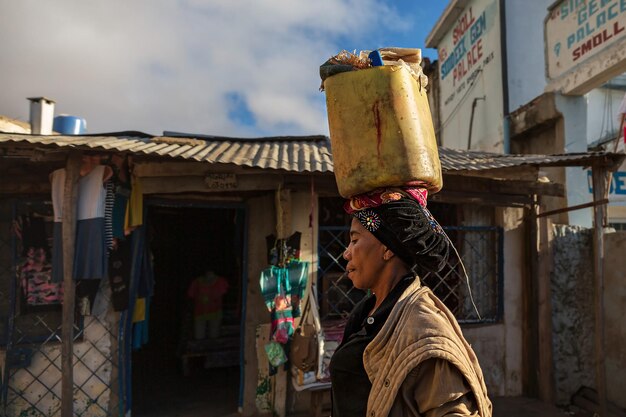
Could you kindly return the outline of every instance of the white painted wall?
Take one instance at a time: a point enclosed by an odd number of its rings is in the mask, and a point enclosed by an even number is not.
[[[544,43],[544,20],[547,14],[547,9],[554,0],[507,0],[505,6],[508,88],[509,86],[509,111],[511,112],[542,94],[546,85]]]
[[[488,390],[490,396],[517,396],[522,395],[522,351],[523,347],[522,334],[523,313],[522,292],[525,232],[523,222],[523,213],[520,209],[507,208],[497,210],[498,223],[503,226],[504,232],[504,306],[504,315],[501,323],[481,326],[463,326],[463,333],[477,355],[482,368]]]
[[[452,25],[437,47],[439,53],[441,97],[441,137],[443,146],[460,149],[468,149],[469,126],[474,99],[479,98],[476,102],[472,130],[471,149],[499,152],[503,152],[503,108],[499,0],[470,0],[456,23]]]
[[[586,95],[587,101],[587,140],[588,144],[594,143],[604,138],[615,135],[619,126],[620,120],[618,117],[618,112],[621,101],[624,97],[625,91],[602,88],[598,88],[593,90]]]

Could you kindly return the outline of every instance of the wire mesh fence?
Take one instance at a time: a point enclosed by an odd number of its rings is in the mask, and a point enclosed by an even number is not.
[[[50,205],[40,201],[29,203],[4,200],[0,204],[0,293],[8,295],[6,305],[1,305],[4,322],[3,342],[5,354],[2,379],[2,411],[4,416],[61,416],[61,305],[62,295],[49,280],[50,263],[47,248],[41,248],[40,257],[34,258],[28,245],[32,244],[33,231],[28,229],[33,225],[22,214],[39,215],[46,220]],[[74,390],[74,416],[106,416],[116,414],[118,403],[117,391],[111,388],[111,381],[115,379],[117,371],[117,315],[112,311],[107,280],[103,279],[89,315],[76,314],[74,326],[74,354],[73,358]],[[45,239],[37,239],[43,247]]]
[[[495,322],[500,320],[502,312],[503,237],[501,228],[496,227],[468,226],[443,227],[458,252],[452,251],[445,267],[437,273],[431,273],[421,277],[423,283],[431,288],[436,295],[447,305],[460,323],[478,323]],[[320,290],[320,315],[323,320],[345,317],[365,295],[364,291],[354,288],[345,271],[346,262],[342,256],[349,241],[349,226],[329,226],[319,228],[319,261],[318,286]],[[463,266],[467,272],[466,278]]]

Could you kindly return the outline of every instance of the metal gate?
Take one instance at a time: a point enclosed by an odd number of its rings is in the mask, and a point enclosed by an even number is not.
[[[27,228],[24,220],[30,216],[41,216],[46,220],[51,212],[50,203],[42,200],[2,200],[0,204],[0,296],[4,302],[0,305],[4,325],[2,335],[5,356],[3,365],[1,401],[3,416],[60,416],[61,401],[61,304],[53,301],[47,305],[32,305],[29,293],[31,286],[24,272],[26,268],[38,268],[43,271],[51,266],[44,247],[40,253],[43,257],[34,262],[22,245]],[[117,335],[118,321],[110,306],[108,280],[102,280],[102,284],[92,308],[94,315],[78,316],[75,321],[74,352],[74,415],[79,416],[105,416],[117,413],[118,399],[116,390],[111,390],[111,382],[117,379]],[[44,227],[48,230],[50,225],[44,222]]]

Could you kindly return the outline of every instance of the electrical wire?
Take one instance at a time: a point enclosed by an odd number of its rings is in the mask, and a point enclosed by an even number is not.
[[[452,119],[452,118],[459,109],[464,102],[475,85],[478,79],[478,75],[482,74],[483,69],[482,67],[477,70],[476,75],[473,80],[469,85],[467,89],[464,94],[448,116],[445,121],[442,121],[436,133],[437,137],[441,131]]]
[[[458,251],[450,238],[443,228],[438,222],[437,220],[433,218],[434,222],[439,226],[439,228],[449,243],[457,257],[461,266],[464,276],[466,284],[468,289],[468,293],[471,303],[476,314],[478,319],[482,321],[482,317],[479,312],[474,300],[468,274],[461,257]]]
[[[443,233],[446,238],[450,244],[460,262],[466,282],[471,303],[476,313],[479,320],[483,320],[481,316],[476,305],[473,297],[468,275],[462,259],[458,251],[447,234],[442,228]]]

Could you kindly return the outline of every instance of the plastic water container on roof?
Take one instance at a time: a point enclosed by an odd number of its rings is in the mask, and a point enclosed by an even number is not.
[[[426,92],[404,66],[387,65],[337,74],[327,78],[324,82],[335,176],[340,194],[346,198],[382,187],[397,186],[422,186],[434,193],[442,188],[441,168],[432,120]]]
[[[86,122],[84,118],[68,115],[60,115],[54,118],[53,129],[56,132],[66,135],[75,135],[84,134],[86,131]]]

